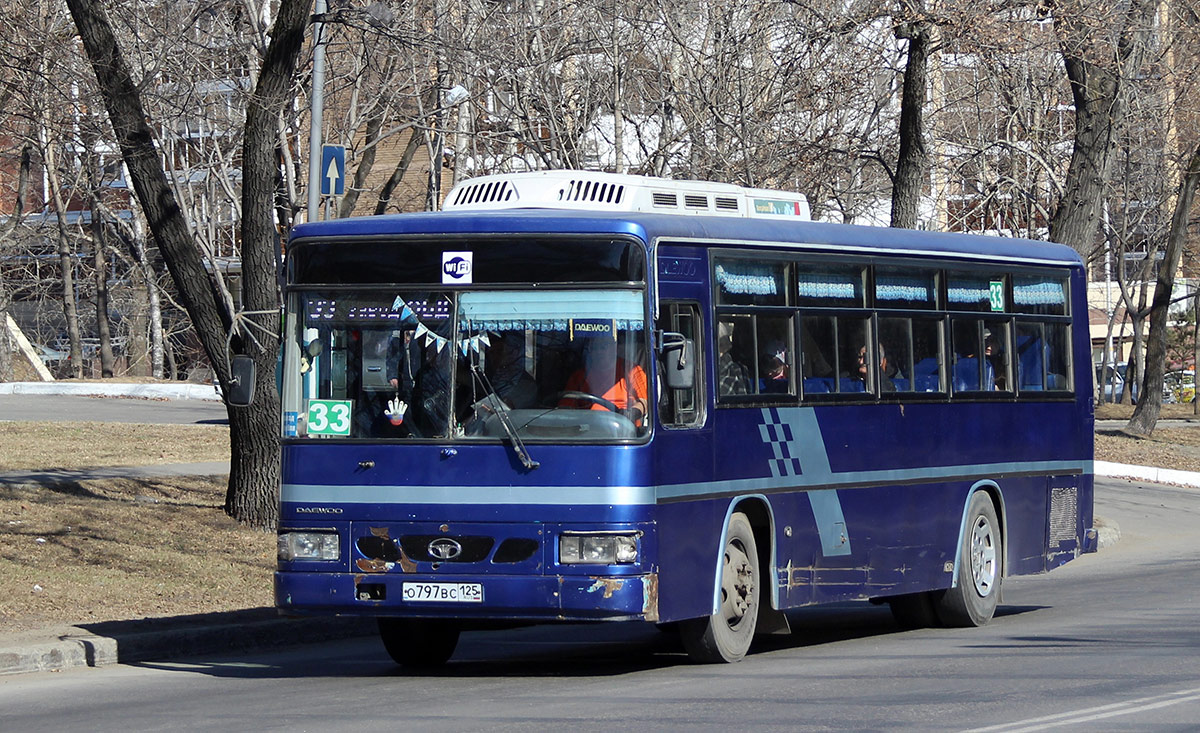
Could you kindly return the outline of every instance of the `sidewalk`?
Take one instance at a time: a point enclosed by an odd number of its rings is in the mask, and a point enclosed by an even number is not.
[[[230,612],[106,622],[52,628],[15,634],[0,634],[0,675],[179,658],[202,654],[237,652],[375,634],[374,620],[358,618],[282,618],[270,607]],[[60,383],[0,383],[0,394],[63,394],[97,396],[221,400],[211,385]],[[228,462],[106,468],[88,471],[55,470],[0,473],[0,486],[75,480],[83,477],[178,474],[212,475],[229,472]],[[1095,461],[1094,470],[1096,477],[1124,478],[1200,488],[1200,473]],[[1113,521],[1095,517],[1100,550],[1118,542],[1121,532]]]
[[[53,628],[0,636],[0,676],[33,672],[57,671],[77,667],[96,667],[228,652],[233,653],[376,634],[375,621],[362,618],[283,618],[272,608],[257,608],[230,612],[106,622]]]

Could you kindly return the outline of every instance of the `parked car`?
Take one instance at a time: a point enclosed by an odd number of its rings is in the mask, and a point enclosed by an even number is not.
[[[1102,391],[1097,394],[1102,394],[1101,402],[1119,402],[1123,397],[1127,382],[1126,377],[1127,363],[1110,364],[1106,367],[1099,365],[1095,366],[1096,383]],[[1139,390],[1137,383],[1131,383],[1130,388],[1131,402],[1136,404]]]
[[[1196,397],[1195,372],[1191,370],[1176,370],[1167,373],[1164,377],[1163,397],[1165,402],[1182,403],[1189,403],[1194,401]]]

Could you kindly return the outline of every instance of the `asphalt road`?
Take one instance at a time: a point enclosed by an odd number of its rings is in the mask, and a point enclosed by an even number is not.
[[[1196,545],[1200,492],[1106,480],[1101,485],[1097,511],[1121,524],[1121,542],[1044,576],[1009,579],[997,619],[984,628],[899,631],[885,608],[854,604],[793,614],[793,635],[769,638],[739,665],[703,666],[689,665],[672,639],[647,625],[545,627],[465,634],[452,663],[435,675],[400,672],[372,639],[303,646],[272,654],[202,658],[0,678],[0,730],[144,731],[176,729],[286,731],[508,730],[553,729],[592,730],[981,730],[994,732],[1056,730],[1196,730],[1200,715],[1200,634],[1197,630]]]
[[[96,421],[159,424],[227,424],[227,410],[222,402],[198,400],[160,400],[133,398],[96,397],[44,394],[0,394],[0,421]]]

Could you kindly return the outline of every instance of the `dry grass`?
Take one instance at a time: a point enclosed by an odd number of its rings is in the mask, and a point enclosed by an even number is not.
[[[21,470],[72,469],[89,467],[199,462],[228,459],[229,454],[228,427],[219,425],[157,425],[122,423],[81,422],[0,422],[0,472]]]
[[[160,479],[86,481],[57,487],[0,488],[0,629],[11,632],[56,625],[227,610],[270,605],[275,536],[240,526],[223,513],[226,477],[185,477]]]
[[[1097,419],[1128,420],[1132,415],[1134,409],[1133,405],[1105,403],[1096,405],[1095,415]],[[1168,403],[1161,406],[1159,419],[1189,419],[1200,418],[1195,411],[1195,405],[1191,403],[1186,404]]]

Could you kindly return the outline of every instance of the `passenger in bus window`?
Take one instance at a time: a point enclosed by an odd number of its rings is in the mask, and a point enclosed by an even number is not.
[[[869,348],[864,344],[857,353],[857,369],[854,376],[864,383],[864,391],[870,391],[871,382]],[[888,368],[888,362],[882,343],[876,346],[879,362],[879,369],[878,376],[881,393],[896,392],[896,387],[889,375]]]
[[[789,367],[778,355],[768,354],[762,358],[761,364],[760,393],[786,393],[789,389]]]
[[[648,409],[647,396],[647,379],[644,369],[639,365],[628,365],[623,358],[618,357],[618,343],[609,336],[600,336],[587,341],[584,352],[584,364],[568,378],[565,388],[566,392],[580,392],[602,398],[616,406],[619,411],[640,427]],[[560,399],[559,407],[573,407],[603,410],[608,408],[600,404],[569,398]]]
[[[748,369],[743,365],[734,360],[732,354],[734,325],[728,322],[720,322],[718,327],[719,331],[717,345],[718,353],[717,378],[719,394],[723,396],[732,395],[744,395],[749,393],[750,379]]]
[[[1008,389],[1007,382],[1006,354],[1002,343],[991,330],[984,328],[984,356],[987,363],[985,367],[985,374],[990,378],[985,388],[1003,391]]]

